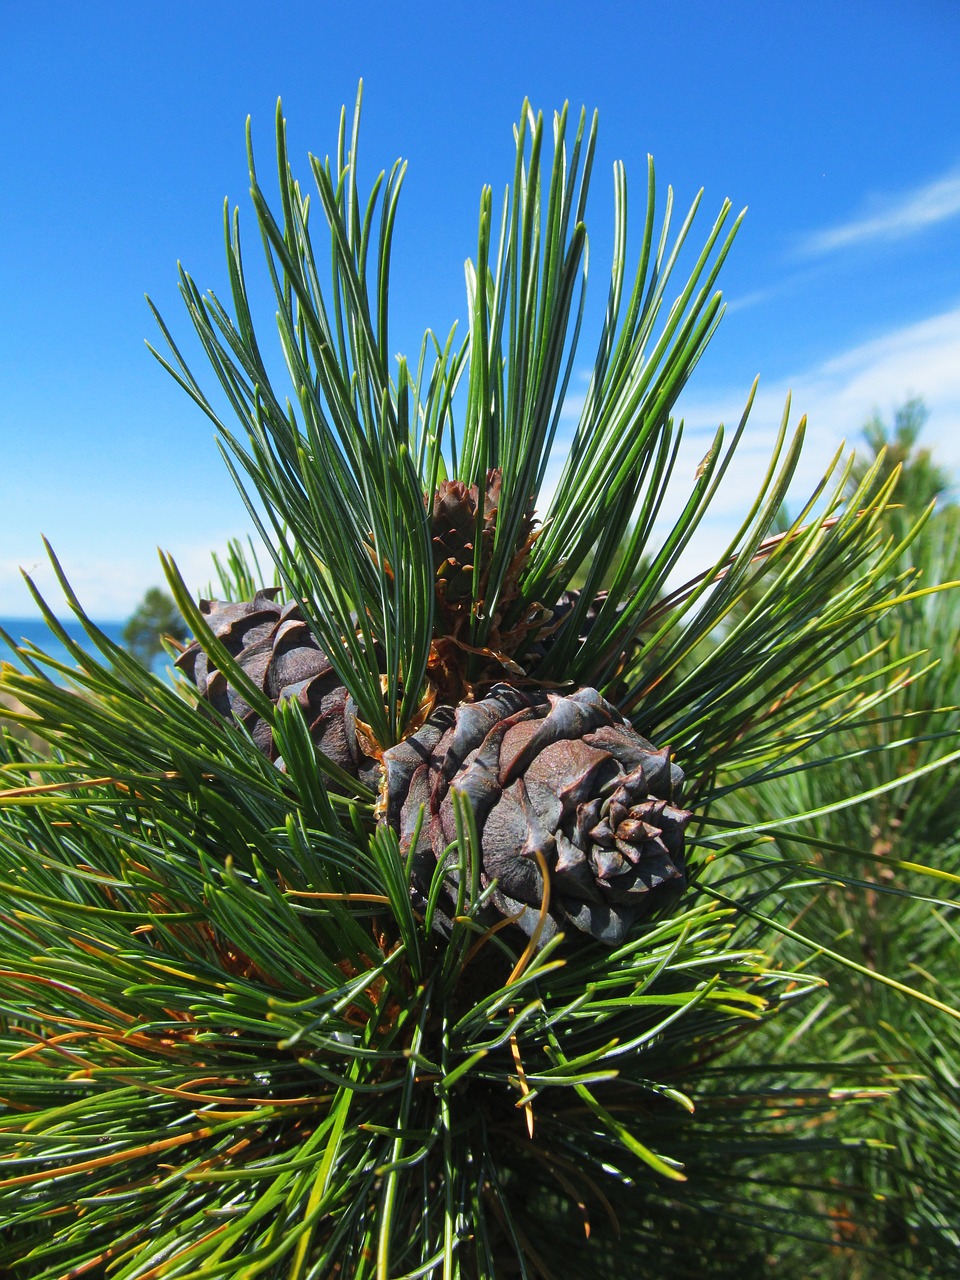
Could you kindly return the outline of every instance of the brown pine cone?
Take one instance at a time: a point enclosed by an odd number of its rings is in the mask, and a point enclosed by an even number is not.
[[[530,937],[540,921],[545,886],[536,853],[545,858],[550,880],[549,907],[541,942],[569,924],[608,944],[621,943],[631,925],[677,896],[684,888],[684,829],[692,814],[677,805],[683,775],[665,747],[659,750],[638,734],[600,694],[588,687],[568,696],[519,690],[500,684],[482,701],[437,709],[417,733],[384,753],[386,820],[400,833],[401,853],[408,854],[422,805],[424,819],[414,857],[414,895],[423,899],[434,869],[457,834],[451,792],[454,788],[470,800],[480,837],[483,887],[497,881],[491,900],[502,915],[514,917]]]
[[[340,767],[366,785],[376,788],[380,775],[380,764],[363,753],[357,740],[356,706],[294,603],[279,605],[274,598],[279,589],[266,589],[247,602],[199,601],[213,632],[250,679],[273,702],[295,697],[302,709],[313,740],[317,747]],[[269,724],[253,711],[195,641],[177,658],[176,666],[193,681],[202,697],[224,716],[238,720],[247,727],[257,746],[273,761],[278,757]]]

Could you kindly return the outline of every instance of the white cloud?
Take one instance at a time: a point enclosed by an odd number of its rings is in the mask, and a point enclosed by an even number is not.
[[[734,295],[729,298],[724,297],[726,310],[728,314],[748,309],[765,302],[780,293],[780,284],[767,288],[760,289],[741,295]]]
[[[790,495],[793,510],[811,492],[840,444],[856,447],[863,423],[876,409],[889,421],[895,408],[911,395],[922,396],[931,415],[922,442],[933,449],[936,461],[960,473],[960,311],[959,307],[889,333],[773,385],[760,387],[742,443],[707,517],[697,532],[673,581],[680,581],[712,563],[756,496],[773,447],[787,395],[792,394],[791,428],[807,415],[806,441]],[[705,441],[722,421],[732,430],[738,423],[746,396],[746,390],[706,398],[682,397],[677,411],[684,417],[687,435],[677,469],[677,512],[705,449]]]
[[[960,216],[960,172],[952,171],[942,177],[902,196],[886,198],[871,212],[840,225],[811,234],[802,241],[800,249],[805,256],[818,256],[871,241],[902,239],[932,225]]]
[[[108,557],[77,552],[60,557],[62,568],[71,587],[87,614],[95,620],[124,619],[132,613],[148,587],[166,584],[156,549],[144,547],[128,553]],[[60,618],[70,616],[54,572],[38,539],[37,545],[18,556],[0,558],[0,615],[11,617],[31,617],[36,615],[36,607],[21,574],[21,568],[27,572],[48,604]],[[222,558],[232,531],[208,542],[172,541],[168,547],[186,584],[195,592],[203,588],[215,576],[211,553],[215,549]],[[269,557],[263,555],[260,566],[266,568]]]
[[[770,463],[788,395],[792,401],[785,447],[803,416],[807,416],[804,444],[787,503],[795,512],[813,492],[838,449],[846,442],[848,449],[857,446],[862,426],[876,409],[889,421],[895,409],[912,395],[922,396],[931,415],[922,442],[933,449],[937,461],[960,475],[960,307],[886,334],[776,383],[760,385],[745,431],[723,481],[670,580],[673,587],[716,563],[755,500]],[[679,515],[693,485],[696,472],[720,423],[725,424],[725,441],[728,445],[741,417],[750,387],[682,394],[674,417],[684,419],[684,437],[663,513],[654,530],[654,545],[660,545]],[[564,452],[583,397],[562,414],[568,431],[553,453],[540,497],[539,509],[543,512],[559,481]]]

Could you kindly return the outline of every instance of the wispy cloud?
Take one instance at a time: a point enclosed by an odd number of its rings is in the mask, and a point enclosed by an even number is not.
[[[923,443],[932,447],[940,464],[960,474],[960,310],[959,306],[915,324],[896,329],[774,383],[760,385],[743,438],[710,507],[669,580],[674,587],[712,565],[721,557],[752,505],[769,466],[788,396],[791,403],[788,440],[804,415],[807,419],[803,449],[787,501],[794,512],[811,496],[841,446],[859,447],[862,424],[876,409],[889,420],[895,408],[912,395],[921,395],[931,413]],[[726,424],[727,442],[741,417],[749,387],[683,393],[676,414],[684,420],[684,435],[671,487],[653,535],[658,546],[667,536],[688,498],[701,460],[720,423]],[[540,497],[543,511],[559,479],[568,434],[558,444]]]
[[[731,313],[748,309],[766,302],[780,292],[781,284],[766,288],[762,288],[740,295],[735,294],[729,298],[724,299],[727,312]]]
[[[130,615],[147,588],[153,585],[165,585],[156,549],[148,546],[133,546],[127,554],[106,555],[83,547],[83,543],[61,558],[62,567],[71,586],[89,615],[95,619],[124,619]],[[41,546],[30,545],[25,538],[19,554],[0,556],[0,615],[15,617],[36,615],[36,606],[23,580],[21,568],[28,573],[47,602],[60,617],[70,617],[52,568]],[[169,549],[185,581],[192,590],[202,592],[214,576],[211,550],[217,550],[222,559],[232,531],[211,539],[209,543],[183,539],[170,541]],[[267,568],[269,556],[263,555],[260,566]]]
[[[905,238],[933,225],[960,216],[960,170],[955,169],[938,179],[903,195],[885,198],[870,212],[847,222],[809,235],[801,242],[800,251],[805,256],[818,256],[877,240],[895,240]]]
[[[789,500],[793,510],[811,493],[841,443],[857,448],[863,422],[876,409],[889,421],[896,406],[912,395],[922,395],[931,415],[922,441],[933,449],[938,461],[955,473],[960,471],[960,307],[890,332],[774,384],[761,385],[739,450],[709,512],[674,577],[677,582],[712,563],[751,505],[770,457],[788,393],[792,403],[790,422],[795,426],[804,414],[807,418],[805,444]],[[677,468],[677,504],[683,501],[682,485],[691,483],[707,439],[720,423],[737,424],[747,388],[734,392],[682,398],[679,409],[685,419],[686,437]]]

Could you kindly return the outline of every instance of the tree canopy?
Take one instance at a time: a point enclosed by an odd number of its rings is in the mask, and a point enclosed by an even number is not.
[[[883,452],[881,472],[885,479],[899,466],[901,471],[896,490],[897,501],[909,512],[920,512],[933,501],[950,497],[953,485],[949,471],[934,461],[931,448],[918,446],[918,441],[929,414],[922,397],[911,397],[895,409],[892,426],[888,426],[876,411],[863,426],[863,433],[868,449],[854,464],[850,479],[850,486],[858,485]]]

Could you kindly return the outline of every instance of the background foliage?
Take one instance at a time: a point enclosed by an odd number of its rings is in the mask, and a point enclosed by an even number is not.
[[[171,597],[160,588],[152,587],[147,590],[137,608],[125,624],[122,635],[124,646],[144,667],[151,668],[154,662],[165,650],[165,642],[183,642],[187,640],[189,633],[180,613]]]

